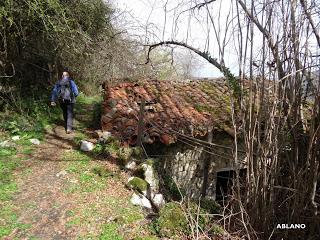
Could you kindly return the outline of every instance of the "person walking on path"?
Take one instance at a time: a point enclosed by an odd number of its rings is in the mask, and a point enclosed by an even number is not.
[[[55,85],[52,91],[51,96],[51,106],[55,106],[58,101],[63,112],[64,124],[65,130],[67,134],[71,133],[73,128],[73,113],[74,105],[76,101],[76,97],[78,96],[79,92],[78,93],[78,88],[74,81],[70,76],[68,71],[64,71],[61,80],[58,81]]]

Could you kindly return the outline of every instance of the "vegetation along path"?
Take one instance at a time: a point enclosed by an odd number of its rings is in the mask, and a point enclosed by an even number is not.
[[[21,139],[16,142],[16,151],[2,153],[2,158],[6,157],[7,161],[2,161],[8,171],[6,174],[10,174],[12,169],[12,178],[7,183],[6,188],[1,189],[3,194],[0,200],[1,207],[0,218],[0,238],[5,239],[154,239],[147,226],[141,209],[132,205],[129,200],[132,193],[125,187],[125,183],[128,178],[127,173],[119,169],[118,165],[96,151],[89,154],[79,151],[79,140],[88,137],[92,128],[92,117],[96,118],[96,111],[99,107],[98,102],[93,99],[84,99],[77,105],[76,131],[69,135],[65,134],[64,130],[60,123],[48,128],[39,146],[28,145],[26,140]],[[14,167],[7,166],[8,161],[16,163]],[[106,174],[96,174],[102,172]]]

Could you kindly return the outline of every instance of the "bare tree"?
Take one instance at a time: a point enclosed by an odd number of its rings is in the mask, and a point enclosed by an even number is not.
[[[205,26],[208,36],[202,50],[193,46],[185,39],[180,41],[178,35],[172,35],[178,39],[163,40],[149,45],[147,60],[149,62],[151,51],[159,46],[170,45],[185,47],[205,59],[223,73],[230,90],[233,123],[235,135],[235,148],[242,142],[245,144],[247,165],[246,194],[240,194],[238,177],[235,192],[235,207],[239,209],[244,234],[250,239],[279,237],[307,239],[316,239],[319,234],[319,186],[320,136],[319,55],[316,50],[320,47],[318,26],[320,22],[319,10],[315,1],[296,0],[288,1],[250,1],[234,0],[230,1],[230,9],[226,13],[224,19],[221,18],[221,2],[190,0],[179,4],[180,14],[190,14]],[[277,224],[303,223],[307,225],[308,231],[276,230]],[[238,75],[232,71],[226,60],[226,52],[233,49],[238,61]],[[209,47],[212,43],[218,47],[217,53],[210,51]],[[233,157],[238,161],[237,150]],[[203,16],[207,16],[207,21],[203,20]],[[233,221],[237,222],[238,215]],[[208,33],[213,29],[213,34]]]

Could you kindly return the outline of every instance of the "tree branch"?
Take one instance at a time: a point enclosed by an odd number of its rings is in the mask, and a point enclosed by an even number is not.
[[[320,38],[318,30],[317,32],[317,27],[316,27],[314,22],[311,16],[310,12],[307,11],[306,2],[305,0],[300,0],[300,3],[306,16],[308,20],[311,25],[313,31],[317,40],[318,45],[320,48]]]
[[[238,98],[241,94],[241,89],[238,81],[234,75],[224,64],[223,62],[221,63],[220,64],[216,58],[212,58],[208,52],[204,52],[197,49],[185,43],[176,41],[163,41],[158,43],[150,45],[146,45],[149,47],[147,55],[147,60],[145,64],[148,64],[150,61],[150,55],[151,51],[157,47],[164,45],[174,45],[183,47],[188,49],[192,51],[200,56],[216,67],[223,74],[226,79],[228,84],[231,88],[235,97]]]
[[[237,0],[238,2],[241,6],[247,16],[255,25],[263,35],[266,39],[274,57],[276,61],[278,70],[279,72],[279,79],[284,77],[285,74],[284,73],[283,67],[280,60],[278,47],[277,46],[273,41],[272,37],[270,33],[267,29],[263,27],[257,18],[251,14],[246,5],[242,0]]]
[[[188,49],[194,52],[206,60],[217,68],[223,73],[224,73],[227,71],[229,71],[230,70],[223,65],[224,64],[219,63],[217,59],[210,56],[209,53],[203,52],[185,43],[176,41],[163,41],[158,43],[150,45],[146,45],[149,47],[147,55],[147,60],[145,64],[148,64],[150,61],[150,54],[152,50],[160,46],[165,45],[175,45],[183,47]]]

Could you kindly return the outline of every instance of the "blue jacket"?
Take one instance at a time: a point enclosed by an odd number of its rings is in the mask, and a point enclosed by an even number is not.
[[[59,83],[61,82],[59,80],[55,85],[52,91],[51,96],[51,102],[56,102],[58,99],[58,95],[61,87]],[[73,79],[70,78],[70,87],[73,94],[73,97],[71,101],[73,103],[75,103],[75,96],[76,98],[79,94],[78,88]]]

